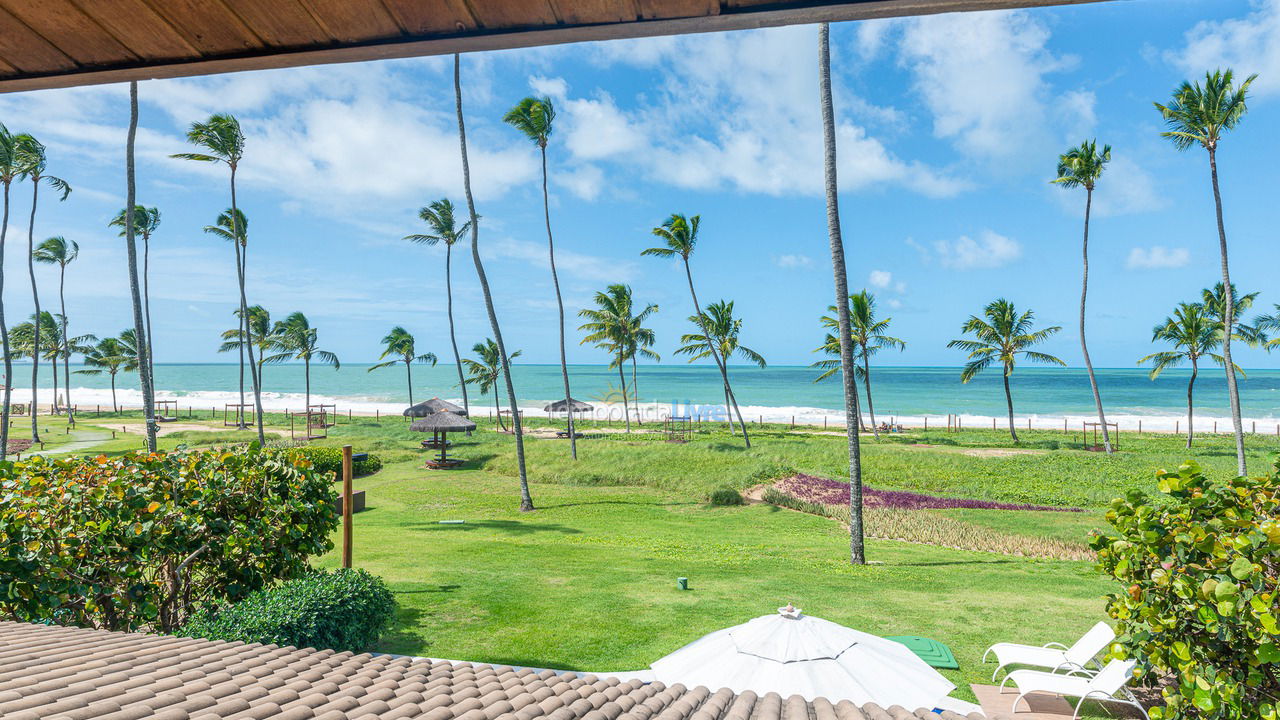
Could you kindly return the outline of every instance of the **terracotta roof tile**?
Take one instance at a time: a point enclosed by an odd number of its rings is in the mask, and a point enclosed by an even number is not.
[[[867,705],[859,709],[851,703],[754,694],[600,677],[588,674],[340,652],[1,622],[0,627],[0,716],[8,720],[492,720],[982,720],[982,717]]]

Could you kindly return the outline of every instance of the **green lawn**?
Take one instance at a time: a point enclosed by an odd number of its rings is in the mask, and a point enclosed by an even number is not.
[[[422,469],[423,452],[402,418],[344,420],[321,445],[349,444],[382,457],[384,470],[355,484],[368,493],[368,509],[355,518],[355,564],[387,579],[401,606],[398,625],[375,649],[396,653],[594,671],[638,669],[704,634],[793,602],[815,615],[882,635],[914,634],[932,637],[950,645],[963,667],[947,675],[960,686],[989,680],[991,667],[978,664],[984,647],[1000,639],[1037,643],[1071,640],[1102,617],[1102,595],[1112,588],[1087,562],[1031,559],[890,541],[868,541],[869,567],[848,565],[848,533],[831,519],[763,505],[724,508],[706,505],[707,493],[722,485],[742,489],[796,472],[845,477],[843,437],[796,433],[783,426],[754,427],[752,451],[724,430],[704,428],[689,445],[669,445],[656,435],[613,435],[582,440],[574,463],[563,440],[526,439],[535,513],[519,513],[513,437],[493,432],[484,420],[472,438],[458,438],[457,454],[470,460],[463,469],[445,472]],[[1000,432],[972,430],[961,433],[921,432],[864,441],[865,481],[878,488],[922,490],[942,495],[1081,507],[1081,513],[974,510],[924,511],[999,533],[1080,541],[1092,530],[1105,528],[1104,505],[1131,488],[1154,489],[1153,472],[1189,457],[1180,437],[1124,435],[1121,452],[1111,457],[1081,449],[1079,437],[1048,431],[1027,432],[1017,448]],[[1214,472],[1227,473],[1235,464],[1228,436],[1199,437],[1193,455]],[[254,436],[214,422],[209,433],[185,432],[163,439],[162,447],[244,441]],[[1262,470],[1276,438],[1254,436],[1248,440],[1252,468]],[[141,440],[135,434],[100,445],[94,452],[133,450]],[[339,564],[337,550],[317,561],[326,568]],[[676,577],[689,577],[690,591],[676,590]]]

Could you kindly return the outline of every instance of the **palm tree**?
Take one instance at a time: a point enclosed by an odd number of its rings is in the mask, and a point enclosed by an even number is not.
[[[845,299],[849,294],[845,254],[839,216],[836,137],[831,81],[829,40],[830,30],[829,23],[822,23],[819,28],[819,83],[824,152],[824,184],[829,241],[833,273],[838,323],[836,341],[840,362],[846,417],[861,420],[856,384],[851,325]],[[855,421],[849,419],[846,423],[847,452],[849,467],[850,522],[850,563],[857,565],[866,564],[863,529],[863,493],[860,454],[860,439]]]
[[[60,324],[62,348],[61,352],[64,362],[64,375],[68,423],[74,427],[75,422],[72,399],[70,391],[69,364],[71,353],[68,335],[68,324],[65,300],[65,276],[66,266],[78,257],[78,243],[68,240],[61,236],[54,236],[43,241],[33,255],[36,262],[59,265],[59,295],[62,320]],[[57,378],[57,366],[55,357],[54,372],[55,385]],[[55,389],[55,404],[57,394]]]
[[[138,360],[136,350],[136,336],[133,329],[122,331],[120,338],[107,337],[102,339],[85,353],[84,364],[87,368],[75,371],[77,374],[96,375],[106,372],[111,377],[112,403],[114,412],[119,413],[120,409],[116,397],[116,376],[121,370],[128,371],[138,370]]]
[[[855,375],[863,378],[873,432],[878,439],[878,427],[875,418],[871,387],[870,357],[886,348],[905,350],[905,341],[886,334],[892,318],[877,321],[875,299],[873,294],[865,290],[849,296],[849,316],[851,328],[851,339],[854,345],[854,355],[862,360],[862,367],[855,367]],[[828,331],[823,347],[818,349],[839,358],[839,342],[837,336],[831,333],[839,333],[838,309],[834,306],[828,306],[828,312],[832,314],[821,316],[821,323]],[[840,369],[839,361],[834,359],[813,364],[827,370],[817,380],[826,379]]]
[[[36,320],[37,316],[33,314],[30,319],[13,327],[11,331],[14,352],[21,357],[35,358],[40,357],[45,359],[56,358],[60,349],[60,342],[58,332],[58,323],[50,311],[40,311],[38,324]]]
[[[520,508],[522,512],[532,511],[534,507],[528,485],[521,418],[510,370],[510,355],[506,353],[503,339],[495,308],[479,251],[478,236],[479,217],[476,211],[471,185],[462,100],[460,72],[460,55],[454,53],[454,77],[455,103],[459,133],[460,149],[465,195],[468,207],[472,256],[499,354],[503,367],[503,373],[510,403],[513,410],[513,422],[521,497]]]
[[[237,327],[223,332],[221,336],[224,342],[220,346],[217,352],[244,351],[250,345],[259,352],[255,369],[261,382],[264,365],[283,362],[291,357],[290,352],[275,352],[283,349],[279,323],[272,325],[269,311],[259,305],[249,306],[248,339],[245,343],[244,330],[246,323],[240,322]],[[237,308],[233,313],[239,318],[240,312]]]
[[[186,139],[192,144],[205,149],[208,153],[179,153],[170,157],[195,161],[224,163],[230,171],[230,184],[231,206],[228,215],[230,226],[226,228],[229,232],[229,239],[235,240],[241,316],[244,321],[248,320],[246,288],[247,250],[247,232],[240,232],[239,221],[243,217],[238,210],[235,179],[239,163],[243,156],[245,139],[237,118],[228,114],[214,114],[207,121],[192,123]],[[249,343],[245,345],[254,393],[259,443],[266,445],[263,424],[260,379],[254,369],[253,345]]]
[[[413,362],[429,362],[433,367],[437,362],[437,356],[429,352],[421,354],[416,353],[414,337],[401,326],[396,326],[381,341],[385,348],[379,359],[387,361],[369,367],[367,371],[371,372],[375,370],[393,366],[402,361],[406,366],[409,400],[409,406],[413,404],[411,366]],[[386,360],[389,356],[393,359]]]
[[[301,312],[294,312],[276,325],[275,333],[278,338],[279,347],[285,350],[295,358],[303,360],[304,366],[306,409],[310,411],[310,366],[312,361],[331,366],[336,370],[340,369],[340,362],[335,354],[318,348],[318,329],[309,325],[309,319]]]
[[[1018,442],[1013,415],[1013,406],[1009,379],[1020,356],[1029,361],[1066,366],[1058,357],[1027,349],[1044,341],[1061,330],[1059,325],[1033,331],[1034,313],[1031,309],[1018,314],[1012,302],[1001,298],[988,304],[983,311],[985,319],[973,315],[962,325],[962,332],[973,335],[976,340],[958,339],[950,341],[946,347],[968,351],[968,360],[961,374],[962,383],[967,383],[995,362],[1003,367],[1003,381],[1008,411],[1009,430],[1014,442]]]
[[[551,100],[547,97],[538,98],[526,97],[504,115],[503,120],[533,142],[540,150],[542,173],[542,191],[544,203],[544,218],[547,235],[550,266],[558,311],[560,360],[566,407],[571,407],[572,402],[566,356],[564,308],[555,261],[554,243],[549,212],[547,157],[546,149],[549,137],[553,130],[555,111]],[[572,459],[577,459],[573,412],[566,412],[568,434]]]
[[[148,451],[155,452],[157,448],[157,424],[155,418],[155,403],[154,380],[150,355],[149,330],[145,327],[142,302],[138,278],[136,245],[135,241],[136,223],[133,217],[136,206],[135,144],[139,113],[138,104],[137,81],[131,81],[129,86],[130,118],[126,144],[126,198],[125,237],[135,340],[139,338],[143,341],[136,346],[140,364],[139,375],[144,411]]]
[[[150,365],[149,372],[154,378],[154,366],[153,337],[149,300],[149,241],[161,222],[161,216],[158,208],[136,205],[133,214],[136,234],[141,234],[143,241],[142,301],[147,341],[147,354]],[[111,226],[120,228],[120,237],[124,236],[127,211],[122,209],[111,222]]]
[[[467,358],[462,359],[467,372],[466,383],[477,385],[482,394],[493,391],[496,418],[500,428],[505,431],[506,427],[501,415],[500,398],[496,386],[507,365],[495,340],[486,338],[483,342],[476,343],[472,349],[479,360]],[[516,350],[506,360],[520,356],[522,351]],[[513,412],[513,419],[519,412]]]
[[[706,311],[699,316],[691,316],[689,320],[702,329],[701,333],[684,334],[681,338],[682,345],[675,350],[675,354],[689,355],[691,363],[711,355],[719,355],[725,364],[737,354],[762,368],[766,367],[766,360],[755,351],[739,344],[739,338],[743,321],[733,317],[734,302],[722,300],[707,306]],[[728,389],[726,374],[726,404],[732,401],[734,410],[738,410],[736,400]]]
[[[1236,311],[1233,315],[1231,324],[1232,328],[1231,339],[1243,341],[1250,346],[1256,346],[1267,342],[1266,334],[1260,327],[1248,325],[1240,321],[1240,315],[1251,309],[1260,292],[1254,292],[1242,295],[1233,284],[1229,303]],[[1226,327],[1225,315],[1228,300],[1225,296],[1223,283],[1216,283],[1213,288],[1204,288],[1201,294],[1206,313],[1223,327]]]
[[[453,311],[451,275],[451,256],[452,248],[469,229],[471,223],[465,222],[458,226],[453,203],[446,197],[420,209],[419,216],[430,227],[431,233],[407,235],[404,239],[421,244],[432,245],[443,243],[446,249],[446,285],[447,307],[451,345],[453,350],[465,412],[469,413],[469,402],[467,390],[467,383],[463,375],[463,369],[456,338]]]
[[[1082,353],[1095,402],[1099,423],[1102,428],[1105,453],[1112,454],[1112,447],[1099,390],[1086,342],[1085,324],[1089,266],[1088,249],[1092,195],[1097,181],[1112,157],[1110,145],[1104,145],[1100,153],[1095,140],[1090,140],[1070,149],[1059,157],[1056,177],[1052,182],[1067,188],[1083,187],[1086,191],[1086,199],[1082,248],[1083,273],[1081,290],[1079,335]]]
[[[703,322],[703,310],[698,301],[692,278],[689,259],[696,248],[700,223],[700,216],[696,215],[690,218],[680,214],[673,214],[661,225],[652,229],[652,234],[660,238],[665,242],[665,246],[649,248],[642,251],[641,256],[672,257],[679,256],[683,263],[692,300],[695,306],[694,324],[705,334],[707,332]],[[722,377],[723,388],[726,398],[726,412],[729,416],[729,424],[732,429],[733,412],[738,410],[736,400],[729,382],[725,360],[721,357],[717,348],[712,345],[710,353]],[[737,415],[746,448],[750,449],[750,442],[745,423],[739,410]]]
[[[62,179],[46,174],[47,158],[44,146],[28,133],[17,136],[16,143],[22,175],[31,180],[33,189],[31,213],[29,218],[27,260],[35,313],[36,317],[42,315],[34,266],[35,260],[34,227],[41,181],[46,182],[56,190],[61,192],[60,200],[65,200],[71,191],[70,186]],[[34,353],[32,360],[32,409],[31,416],[32,442],[40,442],[35,409],[38,405],[38,396],[39,353]],[[41,323],[35,323],[34,328],[34,346],[40,347]]]
[[[1235,85],[1232,70],[1206,72],[1204,85],[1184,81],[1175,91],[1169,105],[1155,104],[1168,129],[1160,135],[1171,140],[1177,149],[1185,151],[1198,145],[1207,150],[1217,223],[1222,281],[1224,286],[1231,287],[1227,244],[1216,160],[1216,151],[1224,133],[1233,129],[1247,111],[1247,90],[1257,76],[1252,75],[1239,85]],[[1238,474],[1244,476],[1247,472],[1239,396],[1231,353],[1231,331],[1225,330],[1222,348],[1236,445]],[[1233,327],[1235,311],[1231,297],[1227,297],[1223,315],[1223,328]]]
[[[1165,369],[1179,365],[1185,360],[1191,363],[1191,374],[1187,387],[1187,414],[1188,418],[1186,448],[1191,449],[1193,438],[1193,392],[1198,373],[1198,362],[1201,357],[1208,357],[1220,364],[1225,362],[1223,356],[1212,351],[1222,344],[1221,326],[1202,303],[1180,303],[1173,315],[1154,327],[1152,342],[1164,341],[1173,345],[1175,350],[1152,353],[1138,360],[1138,364],[1150,364],[1152,368],[1148,376],[1154,381]]]
[[[632,393],[635,400],[637,412],[637,423],[643,426],[643,414],[640,408],[640,396],[638,388],[638,380],[637,357],[642,355],[656,362],[661,360],[660,355],[651,349],[656,342],[656,335],[652,329],[642,326],[650,315],[658,311],[658,305],[650,303],[639,315],[632,316],[626,327],[626,335],[628,339],[628,355],[631,361],[632,369]]]
[[[658,357],[644,343],[652,344],[652,331],[642,327],[643,322],[659,308],[651,303],[638,314],[633,313],[633,298],[631,288],[624,284],[610,284],[605,291],[596,293],[594,297],[597,308],[579,310],[579,316],[587,320],[579,329],[588,333],[580,343],[592,343],[614,356],[609,366],[618,370],[622,392],[627,433],[631,430],[626,379],[623,371],[627,360],[633,360],[638,353],[651,357]]]
[[[17,136],[0,123],[0,185],[3,185],[3,216],[0,220],[0,343],[3,349],[4,380],[3,385],[3,405],[0,409],[0,461],[6,458],[8,447],[10,404],[13,380],[11,350],[8,330],[5,323],[3,311],[3,262],[10,210],[10,191],[13,182],[21,176],[21,159],[18,152]]]
[[[242,262],[242,248],[247,248],[247,218],[244,213],[238,210],[229,209],[219,214],[214,225],[204,227],[204,232],[218,237],[231,243],[235,249],[238,276],[243,277]],[[241,429],[246,427],[243,409],[245,405],[245,387],[246,347],[240,346],[239,351],[239,405],[237,409],[238,424]],[[241,319],[241,331],[243,332],[246,307],[242,303],[234,313]]]

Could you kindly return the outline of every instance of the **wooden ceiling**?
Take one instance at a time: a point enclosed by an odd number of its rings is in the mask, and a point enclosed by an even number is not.
[[[1089,0],[0,0],[0,92],[280,67],[500,49],[571,42],[958,11],[1081,3]]]

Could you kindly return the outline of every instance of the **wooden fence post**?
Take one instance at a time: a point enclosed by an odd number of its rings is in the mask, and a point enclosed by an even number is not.
[[[343,567],[348,569],[352,567],[353,518],[352,461],[352,445],[345,445],[342,449],[343,513],[343,553],[342,557]]]

